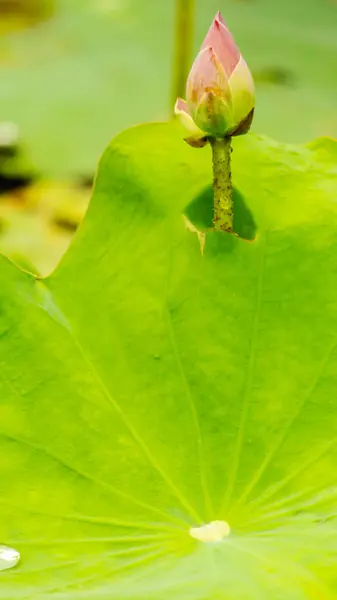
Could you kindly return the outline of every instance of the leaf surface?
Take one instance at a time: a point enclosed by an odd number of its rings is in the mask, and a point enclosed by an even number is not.
[[[182,142],[175,126],[149,125],[127,131],[114,140],[102,157],[89,211],[62,263],[49,279],[37,279],[1,258],[0,269],[0,542],[20,551],[22,559],[18,568],[0,573],[0,596],[6,600],[139,599],[261,600],[284,598],[291,600],[336,598],[336,566],[337,362],[337,261],[335,247],[337,224],[335,148],[331,140],[315,142],[308,148],[282,145],[252,135],[235,141],[233,157],[237,236],[208,231],[211,205],[209,149],[195,151]],[[217,520],[227,521],[232,533],[219,543],[204,543],[190,537],[189,529]]]

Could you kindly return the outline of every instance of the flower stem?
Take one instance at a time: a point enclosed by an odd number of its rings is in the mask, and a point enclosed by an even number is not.
[[[221,139],[215,138],[210,139],[213,155],[213,187],[214,193],[213,216],[213,225],[215,230],[220,230],[226,232],[233,232],[233,202],[232,193],[231,170],[231,137]]]
[[[191,65],[192,58],[194,31],[195,0],[176,0],[176,14],[175,37],[175,44],[173,64],[173,78],[172,101],[172,107],[174,106],[177,98],[180,97],[185,98],[186,82]]]

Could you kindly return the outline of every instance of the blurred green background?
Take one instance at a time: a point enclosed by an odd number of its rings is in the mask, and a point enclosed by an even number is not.
[[[0,235],[0,250],[26,267],[45,273],[52,269],[66,248],[77,225],[85,211],[90,194],[90,185],[97,162],[105,146],[118,131],[143,121],[166,120],[172,113],[172,90],[176,0],[0,0]],[[253,130],[285,141],[302,143],[322,135],[337,136],[337,0],[195,0],[195,17],[194,46],[197,50],[217,10],[221,10],[254,75],[257,86],[257,107]]]

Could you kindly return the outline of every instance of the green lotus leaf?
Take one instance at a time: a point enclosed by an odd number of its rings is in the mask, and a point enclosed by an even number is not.
[[[211,164],[209,149],[195,150],[183,143],[174,125],[147,125],[125,132],[115,139],[102,157],[89,210],[68,252],[55,272],[46,279],[35,278],[2,257],[0,269],[0,543],[20,551],[21,561],[17,567],[0,573],[0,590],[3,600],[221,600],[334,599],[337,593],[336,479],[337,451],[337,255],[336,154],[331,139],[306,147],[286,146],[252,134],[234,141],[233,164],[236,236],[209,231]],[[202,527],[216,521],[209,542]]]

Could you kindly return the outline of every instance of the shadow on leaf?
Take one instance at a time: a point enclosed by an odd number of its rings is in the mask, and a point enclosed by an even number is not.
[[[185,212],[186,216],[197,229],[202,230],[206,230],[212,228],[213,196],[213,191],[210,185],[186,207]],[[251,241],[255,239],[257,230],[257,226],[252,213],[247,205],[243,196],[235,187],[233,190],[234,216],[234,230],[237,235],[243,239]]]

